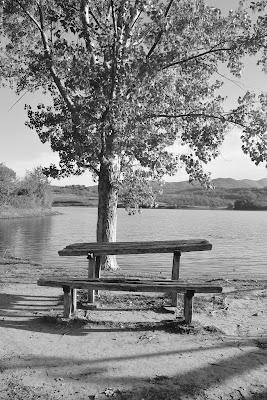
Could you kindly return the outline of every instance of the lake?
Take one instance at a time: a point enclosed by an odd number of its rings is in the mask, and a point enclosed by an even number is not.
[[[203,276],[208,274],[214,278],[221,276],[243,276],[247,274],[267,278],[267,211],[207,210],[146,209],[140,214],[130,217],[124,209],[118,209],[118,218],[117,241],[169,240],[197,238],[203,238],[208,240],[213,244],[213,249],[209,251],[182,254],[181,263],[181,277]],[[48,266],[78,265],[87,267],[86,257],[59,257],[57,252],[69,244],[77,242],[86,242],[95,241],[97,209],[84,207],[61,207],[56,209],[60,215],[22,219],[12,219],[0,220],[0,254],[10,251],[13,256],[29,259]],[[150,273],[161,273],[170,278],[172,259],[172,254],[158,254],[154,255],[135,255],[118,257],[118,262],[123,270]]]

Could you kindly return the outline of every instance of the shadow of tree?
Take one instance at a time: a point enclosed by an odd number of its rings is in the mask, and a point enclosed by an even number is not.
[[[30,295],[20,295],[0,293],[0,327],[32,331],[39,331],[44,332],[46,329],[45,325],[42,321],[41,315],[46,315],[53,309],[58,309],[61,305],[61,300],[60,296]],[[47,331],[51,332],[51,325]]]
[[[55,379],[63,379],[70,382],[77,381],[81,384],[100,385],[106,380],[113,387],[121,388],[135,386],[130,390],[118,390],[112,394],[112,398],[123,400],[142,400],[178,400],[180,396],[189,395],[191,399],[206,399],[205,394],[209,389],[218,387],[226,381],[247,373],[252,373],[260,367],[266,367],[267,361],[267,352],[253,347],[251,341],[242,342],[243,349],[250,347],[237,356],[228,357],[216,362],[197,365],[186,372],[179,373],[179,367],[176,374],[169,376],[156,376],[152,377],[147,376],[142,378],[134,376],[116,376],[105,378],[106,373],[118,363],[122,365],[135,359],[141,362],[152,357],[159,365],[162,357],[184,356],[188,353],[202,352],[204,355],[207,350],[215,351],[219,349],[223,351],[232,347],[238,347],[235,340],[229,342],[197,349],[193,348],[175,351],[166,351],[151,353],[143,353],[129,356],[105,357],[85,359],[62,357],[34,357],[28,360],[22,360],[14,367],[12,360],[7,359],[2,364],[2,370],[7,370],[29,368],[40,368],[45,367],[47,374]],[[254,393],[249,394],[250,397],[245,397],[239,389],[240,396],[236,393],[234,399],[264,400],[267,388],[260,385],[259,390],[254,388]],[[183,363],[183,357],[180,362]]]
[[[239,339],[233,338],[212,346],[204,345],[198,348],[194,347],[186,349],[138,353],[130,355],[127,354],[113,357],[103,357],[96,358],[92,357],[89,352],[85,359],[72,357],[54,357],[32,356],[27,359],[19,358],[16,364],[10,359],[1,360],[1,371],[8,371],[26,368],[38,369],[45,368],[48,375],[55,379],[62,378],[69,382],[77,381],[100,387],[106,380],[109,370],[115,368],[118,364],[123,370],[123,365],[132,361],[144,362],[151,359],[156,365],[160,365],[162,357],[169,357],[171,363],[175,356],[179,361],[177,365],[176,373],[169,376],[151,376],[151,372],[147,369],[147,377],[138,377],[133,375],[125,376],[117,374],[108,377],[108,384],[119,389],[111,397],[120,400],[178,400],[186,395],[193,400],[205,399],[205,393],[212,388],[217,387],[230,379],[244,375],[251,374],[260,368],[266,369],[267,359],[267,351],[265,347],[261,347],[259,341],[248,339]],[[31,331],[44,332],[57,335],[83,336],[89,333],[110,332],[123,332],[122,328],[89,327],[66,323],[58,326],[44,321],[44,316],[54,306],[59,306],[60,296],[35,296],[0,294],[1,314],[0,327]],[[184,372],[183,366],[183,357],[190,353],[194,354],[199,353],[205,358],[205,352],[209,351],[214,354],[219,349],[224,353],[227,349],[236,348],[242,342],[242,350],[239,355],[220,358],[214,356],[215,362],[206,360],[204,365],[196,362],[190,370]],[[242,393],[235,392],[235,400],[267,400],[267,387],[261,387],[255,389],[245,397]],[[166,325],[159,326],[155,323],[144,327],[137,326],[135,330],[161,330],[166,329]],[[129,390],[122,390],[126,387],[134,387]],[[261,341],[266,341],[267,337],[261,337]]]

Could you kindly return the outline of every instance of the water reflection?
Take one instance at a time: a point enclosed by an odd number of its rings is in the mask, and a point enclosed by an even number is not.
[[[52,216],[46,216],[48,217],[25,218],[21,218],[1,220],[0,225],[0,250],[2,254],[7,251],[16,256],[24,258],[28,258],[32,254],[34,255],[34,259],[40,263],[43,259],[43,255],[49,247],[53,237],[52,230]]]

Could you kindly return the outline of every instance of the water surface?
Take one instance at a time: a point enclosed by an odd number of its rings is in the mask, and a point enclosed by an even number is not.
[[[118,209],[118,220],[117,241],[169,240],[197,238],[207,239],[212,243],[213,249],[209,251],[182,254],[181,263],[181,277],[208,275],[215,277],[229,275],[237,275],[241,277],[247,274],[259,276],[267,278],[267,211],[199,210],[143,210],[142,214],[130,216],[122,209]],[[78,207],[63,207],[56,209],[62,214],[54,216],[19,219],[0,220],[0,252],[10,251],[14,256],[30,259],[48,266],[81,265],[87,266],[86,257],[59,257],[57,252],[70,243],[95,241],[95,237],[97,214],[96,208]],[[134,255],[117,257],[122,270],[153,273],[161,273],[170,277],[172,258],[172,254],[155,254],[151,255]]]

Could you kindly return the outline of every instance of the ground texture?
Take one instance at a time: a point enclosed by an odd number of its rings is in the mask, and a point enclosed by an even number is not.
[[[212,283],[220,283],[224,288],[224,294],[196,296],[192,326],[185,326],[181,320],[182,311],[169,308],[169,298],[162,295],[138,295],[101,292],[98,310],[87,311],[81,310],[70,320],[62,319],[62,294],[60,289],[36,286],[36,280],[42,276],[62,276],[71,272],[66,269],[51,269],[26,261],[10,258],[0,260],[0,399],[24,400],[43,399],[79,399],[158,400],[183,400],[187,399],[204,400],[262,400],[267,398],[267,282],[263,280],[239,279],[212,279]],[[85,276],[86,271],[76,270],[76,276]]]

